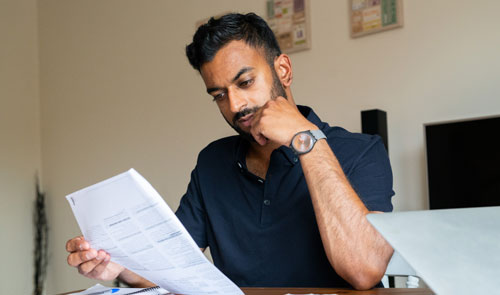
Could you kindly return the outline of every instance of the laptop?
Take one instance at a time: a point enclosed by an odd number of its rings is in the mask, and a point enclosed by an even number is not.
[[[437,295],[447,295],[500,294],[500,207],[483,207],[475,208],[399,212],[380,214],[368,214],[368,220],[415,271]]]

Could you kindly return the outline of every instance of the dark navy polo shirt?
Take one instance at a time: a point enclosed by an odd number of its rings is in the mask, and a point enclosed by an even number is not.
[[[265,180],[258,177],[248,171],[245,159],[249,144],[238,135],[214,141],[201,151],[186,193],[183,197],[176,214],[201,249],[209,246],[215,265],[227,276],[240,287],[250,286],[269,287],[279,286],[294,287],[351,287],[347,282],[337,275],[328,260],[323,247],[308,189],[299,160],[290,148],[283,146],[273,151]],[[391,198],[394,194],[392,187],[392,174],[388,157],[380,137],[351,133],[339,127],[332,127],[321,121],[311,108],[299,106],[301,113],[324,132],[331,147],[351,184],[369,210],[392,211]]]

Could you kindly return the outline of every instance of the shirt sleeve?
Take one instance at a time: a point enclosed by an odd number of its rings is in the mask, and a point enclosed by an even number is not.
[[[176,212],[176,215],[189,233],[200,248],[207,248],[206,219],[206,213],[199,184],[198,169],[195,167],[191,174],[191,179],[185,194],[181,199],[179,207]]]
[[[373,136],[369,143],[360,154],[353,164],[351,171],[347,176],[352,186],[369,211],[376,211],[391,212],[393,208],[391,201],[392,196],[395,194],[393,190],[393,176],[387,152],[379,136]]]

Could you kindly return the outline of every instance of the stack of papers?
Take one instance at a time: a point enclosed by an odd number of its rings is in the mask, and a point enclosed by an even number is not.
[[[80,228],[86,240],[90,242],[92,248],[106,250],[111,256],[111,261],[120,264],[161,287],[173,293],[185,294],[238,295],[243,294],[241,290],[211,263],[205,257],[187,231],[155,189],[133,168],[126,172],[66,196],[69,202]]]

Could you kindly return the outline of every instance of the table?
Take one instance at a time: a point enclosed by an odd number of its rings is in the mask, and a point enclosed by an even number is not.
[[[247,295],[283,295],[288,293],[293,294],[308,294],[312,293],[316,294],[320,294],[359,295],[435,295],[430,289],[424,288],[414,288],[410,289],[402,288],[377,288],[365,291],[359,291],[347,289],[329,288],[265,288],[245,287],[241,290]],[[61,295],[69,294],[77,291],[73,291],[68,293],[58,294]]]
[[[281,295],[289,293],[294,294],[308,294],[312,293],[317,294],[334,294],[345,295],[349,294],[358,295],[431,295],[435,294],[429,289],[425,288],[416,288],[412,289],[408,288],[377,288],[365,291],[359,291],[347,289],[329,288],[241,288],[246,295]]]

